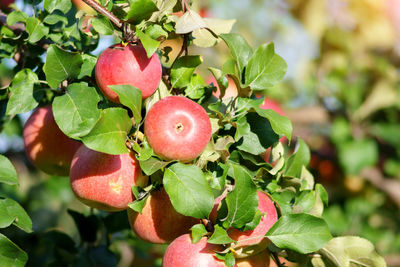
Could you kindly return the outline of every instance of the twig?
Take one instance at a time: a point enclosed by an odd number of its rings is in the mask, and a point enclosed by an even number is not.
[[[275,262],[277,266],[278,267],[285,267],[285,265],[281,263],[279,258],[276,252],[272,252],[274,253],[271,253],[274,261],[275,261]]]

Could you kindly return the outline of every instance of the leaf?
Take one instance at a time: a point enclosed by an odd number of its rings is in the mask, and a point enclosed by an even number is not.
[[[47,15],[44,19],[43,22],[50,25],[54,25],[60,22],[61,22],[65,25],[68,24],[68,19],[64,16],[57,14],[49,14],[51,15]]]
[[[28,259],[28,255],[22,250],[14,243],[5,236],[4,235],[0,233],[0,261],[2,264],[2,266],[19,267],[24,267]]]
[[[208,28],[216,34],[225,34],[230,32],[236,20],[226,20],[214,18],[203,18],[204,22],[206,23],[207,27]],[[218,40],[218,39],[211,34],[207,29],[197,29],[191,34],[195,38],[193,42],[196,46],[203,47],[210,47],[216,44]]]
[[[72,2],[69,0],[45,0],[44,3],[44,9],[50,13],[54,13],[53,12],[58,9],[59,10],[63,13],[65,14],[70,10],[72,6]]]
[[[228,46],[233,57],[236,60],[239,72],[241,78],[244,69],[247,65],[250,58],[252,57],[253,51],[252,49],[246,41],[241,35],[237,34],[221,34],[220,36],[225,42]]]
[[[57,97],[53,100],[52,108],[55,120],[60,129],[69,137],[75,139],[80,139],[80,137],[87,135],[94,127],[100,118],[101,112],[97,107],[100,98],[95,88],[89,87],[86,83],[83,82],[79,83],[75,83],[68,86],[65,94]]]
[[[147,57],[150,58],[155,53],[157,49],[160,44],[160,42],[151,38],[147,33],[143,33],[138,27],[136,30],[136,35],[138,36],[146,51]]]
[[[26,21],[26,30],[29,34],[28,42],[32,44],[34,44],[44,37],[49,33],[49,28],[43,25],[37,18],[29,17]]]
[[[109,86],[109,88],[118,94],[120,102],[131,110],[136,123],[138,124],[140,123],[142,119],[141,115],[142,103],[142,94],[141,90],[133,86],[129,85],[111,85],[113,86]]]
[[[305,142],[301,139],[298,139],[298,140],[294,154],[290,156],[288,160],[287,161],[286,169],[284,174],[285,176],[298,178],[301,177],[303,166],[307,166],[310,161],[310,151],[308,147]]]
[[[190,216],[199,219],[208,218],[209,215],[213,207],[214,199],[211,189],[203,173],[200,168],[194,165],[187,165],[180,163],[175,163],[165,170],[163,181],[165,189],[169,196],[171,201],[176,211],[186,216]]]
[[[24,12],[20,11],[13,11],[7,15],[6,21],[9,26],[11,26],[18,22],[26,22],[26,21],[29,17],[29,15]]]
[[[96,241],[97,237],[97,231],[99,230],[101,223],[100,219],[95,215],[94,214],[87,216],[83,215],[83,214],[73,210],[68,209],[67,211],[68,213],[73,219],[80,236],[82,242],[89,242],[91,243]]]
[[[145,197],[145,198],[138,200],[136,200],[128,204],[128,207],[136,212],[140,213],[141,215],[144,206],[146,203],[148,197]]]
[[[208,233],[204,225],[202,224],[196,224],[191,227],[191,233],[192,243],[194,244],[201,240],[202,237]]]
[[[22,230],[28,233],[32,233],[32,222],[29,216],[26,212],[20,205],[19,203],[11,199],[5,198],[7,199],[0,199],[0,228],[4,228],[9,226],[9,225],[13,224]]]
[[[183,56],[178,59],[173,65],[171,71],[171,81],[172,85],[170,85],[174,88],[182,88],[188,86],[191,80],[192,75],[196,67],[200,65],[202,63],[202,59],[201,56]]]
[[[279,55],[275,54],[274,49],[274,43],[262,45],[255,51],[253,55],[250,59],[246,68],[245,78],[245,82],[246,86],[250,86],[251,90],[264,90],[271,87],[277,83],[282,80],[286,72],[287,68],[286,62]]]
[[[47,51],[46,62],[43,67],[43,71],[45,72],[47,82],[49,83],[50,87],[54,89],[58,87],[61,82],[68,78],[75,78],[79,75],[81,66],[83,62],[80,54],[65,51],[52,44]]]
[[[202,28],[206,28],[207,26],[206,22],[204,21],[200,15],[192,10],[189,10],[183,14],[178,20],[176,23],[176,33],[179,34],[186,34]]]
[[[116,155],[126,153],[128,152],[125,142],[126,142],[127,135],[130,130],[132,126],[132,122],[129,117],[127,111],[121,108],[107,108],[109,109],[102,110],[100,119],[91,131],[87,136],[82,137],[83,142],[88,148],[105,153],[110,154]]]
[[[354,140],[343,143],[338,146],[338,153],[340,165],[342,166],[347,174],[357,174],[362,169],[366,167],[375,165],[379,159],[379,155],[378,148],[376,142],[371,139],[361,139],[359,140]]]
[[[142,170],[145,174],[149,176],[153,174],[162,168],[166,167],[170,162],[168,162],[162,161],[154,157],[150,157],[150,158],[144,161],[139,161],[140,166]]]
[[[291,140],[293,128],[290,119],[284,116],[282,116],[273,110],[272,109],[268,109],[256,108],[256,112],[261,116],[268,119],[274,132],[279,135],[283,135],[287,137],[289,141]]]
[[[192,74],[194,75],[191,77],[190,83],[186,89],[185,92],[186,96],[192,99],[199,99],[203,96],[205,92],[205,88],[207,87],[207,84],[206,84],[201,76],[196,74]]]
[[[235,186],[234,190],[228,193],[225,199],[227,206],[228,213],[226,219],[223,223],[223,225],[226,229],[230,227],[241,228],[248,223],[252,221],[256,214],[258,203],[257,187],[253,181],[250,175],[242,166],[235,164],[230,163],[232,172],[230,176],[235,179]]]
[[[4,183],[10,185],[17,185],[19,184],[18,180],[17,173],[13,165],[8,158],[2,155],[0,155],[0,183]]]
[[[109,19],[104,16],[101,16],[97,18],[91,20],[91,24],[96,31],[101,34],[106,35],[112,35],[114,31],[114,28],[112,24]]]
[[[215,225],[214,231],[212,235],[207,241],[208,243],[215,244],[228,244],[236,241],[234,241],[234,240],[229,237],[225,229],[219,226],[220,225]]]
[[[320,250],[321,256],[322,254],[322,259],[328,263],[327,266],[356,266],[381,267],[385,267],[386,265],[384,258],[379,255],[376,251],[373,244],[369,241],[360,237],[354,236],[343,236],[331,239],[327,245]]]
[[[81,79],[86,76],[91,77],[94,69],[97,62],[97,57],[89,55],[90,54],[83,54],[82,56],[83,62],[80,73],[78,76],[78,79]]]
[[[134,24],[139,24],[141,21],[149,19],[153,13],[154,12],[159,10],[152,0],[133,0],[132,2],[131,0],[130,8],[125,18],[125,20],[126,20]]]
[[[286,215],[283,215],[270,229],[266,235],[276,246],[282,249],[289,249],[304,254],[314,252],[322,248],[332,237],[327,224],[323,219],[307,214],[290,214]]]
[[[35,108],[38,104],[38,102],[35,98],[34,87],[35,83],[39,82],[38,76],[33,72],[29,69],[23,69],[17,73],[13,79],[10,89],[11,93],[11,96],[7,104],[6,114],[11,116],[14,115],[27,112]]]

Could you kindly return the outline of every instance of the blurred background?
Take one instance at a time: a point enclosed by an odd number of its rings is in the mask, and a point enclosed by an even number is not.
[[[312,150],[311,169],[317,181],[325,186],[329,194],[330,205],[323,213],[334,235],[357,235],[369,239],[385,258],[389,266],[400,266],[400,72],[400,0],[214,0],[194,2],[195,7],[203,16],[237,20],[233,31],[243,34],[253,48],[266,42],[274,42],[276,51],[287,61],[288,69],[284,82],[265,91],[266,98],[279,104],[294,124],[294,135],[304,139]],[[31,216],[35,234],[26,234],[14,228],[8,229],[7,235],[29,253],[29,266],[42,266],[72,253],[74,242],[84,242],[77,220],[88,220],[95,230],[99,228],[98,218],[112,226],[125,218],[125,213],[110,214],[94,211],[98,216],[94,220],[91,211],[76,200],[65,177],[50,177],[34,169],[24,156],[21,136],[23,124],[29,114],[24,114],[3,122],[4,129],[0,136],[0,153],[11,158],[19,173],[20,187],[0,185],[0,195],[6,195],[19,201]],[[111,250],[118,256],[119,266],[160,266],[160,256],[166,246],[154,246],[137,240],[126,225],[118,225],[111,234],[113,239]],[[210,76],[205,67],[211,66],[219,67],[230,57],[223,43],[212,49],[194,48],[191,53],[200,53],[204,55],[205,66],[200,72],[205,79]],[[7,86],[13,78],[15,62],[11,59],[0,62],[0,87]],[[114,262],[118,259],[105,253],[105,247],[90,252],[101,262]],[[94,53],[98,54],[113,42],[113,37],[103,37]],[[32,8],[19,0],[16,5],[28,13]],[[83,212],[87,217],[79,218],[67,209]],[[1,112],[5,113],[5,106],[1,105]]]

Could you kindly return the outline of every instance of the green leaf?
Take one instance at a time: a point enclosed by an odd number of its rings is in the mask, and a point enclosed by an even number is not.
[[[289,249],[304,254],[314,252],[322,248],[332,237],[328,226],[324,220],[320,218],[307,214],[289,214],[281,217],[270,229],[266,235],[276,246],[282,249]]]
[[[202,28],[206,28],[207,26],[206,22],[204,21],[200,15],[192,10],[188,10],[180,17],[176,23],[176,33],[179,34],[186,34]]]
[[[20,205],[19,203],[11,199],[5,198],[7,199],[0,199],[0,228],[4,228],[9,226],[9,225],[13,224],[22,230],[28,233],[32,233],[32,222],[29,216],[26,212]]]
[[[274,49],[274,43],[266,44],[261,46],[255,51],[253,55],[250,59],[246,68],[245,78],[245,82],[246,86],[250,86],[251,90],[264,90],[274,85],[278,82],[282,80],[286,72],[287,68],[286,62],[279,55],[275,54]]]
[[[166,169],[163,180],[164,186],[176,211],[186,216],[190,216],[199,219],[208,218],[209,215],[213,207],[214,199],[212,191],[201,169],[194,165],[187,165],[180,163],[175,163]]]
[[[47,51],[46,62],[43,67],[43,70],[46,76],[46,79],[50,86],[50,87],[54,89],[58,87],[61,82],[68,78],[75,78],[79,75],[81,66],[83,62],[82,57],[79,53],[74,53],[65,51],[52,44]]]
[[[150,158],[144,161],[139,161],[140,166],[142,170],[145,174],[149,176],[153,174],[162,168],[166,167],[170,162],[168,162],[162,161],[154,157],[150,157]]]
[[[125,18],[125,20],[126,20],[134,24],[138,24],[144,20],[146,20],[150,18],[153,13],[153,12],[158,11],[158,9],[154,2],[151,0],[132,0],[130,4],[130,8]]]
[[[208,232],[203,224],[197,224],[191,227],[191,231],[192,243],[194,244],[201,240],[201,239],[204,235],[208,233]]]
[[[83,62],[80,73],[78,76],[78,79],[81,79],[86,76],[91,77],[94,69],[97,62],[97,57],[86,54],[83,54],[82,56]]]
[[[44,3],[44,9],[50,13],[58,9],[59,10],[63,13],[65,14],[70,10],[72,6],[72,2],[69,0],[45,0]]]
[[[362,169],[366,167],[375,165],[379,158],[379,154],[377,145],[374,140],[368,139],[362,139],[350,141],[343,143],[338,146],[339,150],[338,154],[339,158],[339,162],[344,169],[347,174],[357,174]]]
[[[315,190],[316,194],[318,194],[320,197],[323,203],[327,206],[328,204],[328,194],[326,190],[325,189],[322,184],[317,183],[315,186]]]
[[[214,18],[204,18],[203,20],[206,24],[208,29],[212,31],[217,35],[230,32],[236,20],[226,20]],[[194,38],[193,42],[196,46],[203,47],[209,47],[214,46],[217,42],[218,40],[209,30],[201,28],[203,29],[198,29],[193,32],[192,35]]]
[[[232,251],[227,252],[229,253],[224,254],[216,252],[214,254],[217,259],[224,261],[226,266],[230,267],[234,267],[235,265],[235,256],[234,256]]]
[[[95,19],[92,19],[91,24],[96,31],[101,34],[106,35],[112,35],[114,31],[114,28],[112,24],[109,19],[104,16],[101,16]]]
[[[157,49],[160,44],[160,42],[151,38],[147,33],[143,33],[138,27],[136,30],[136,35],[138,36],[146,51],[147,57],[149,58],[155,53]]]
[[[256,107],[256,112],[261,116],[268,119],[274,132],[279,135],[283,135],[287,137],[289,141],[291,140],[293,128],[290,119],[284,116],[282,116],[273,110],[271,109],[263,109],[258,107],[257,109]]]
[[[20,11],[14,11],[7,15],[7,24],[11,26],[18,22],[26,22],[26,21],[29,17],[29,15],[24,12]]]
[[[50,25],[54,25],[60,22],[61,22],[65,25],[68,24],[68,19],[64,16],[57,14],[49,14],[51,15],[47,15],[44,19],[43,22]]]
[[[28,42],[32,44],[34,44],[44,37],[49,33],[49,28],[43,25],[37,18],[29,17],[26,21],[26,30],[29,34]]]
[[[191,80],[192,75],[196,67],[200,65],[201,64],[203,60],[202,60],[201,56],[183,56],[178,59],[173,65],[171,71],[171,79],[172,87],[175,88],[182,88],[188,86]]]
[[[131,110],[136,123],[138,124],[140,123],[142,119],[141,115],[142,103],[142,95],[141,90],[133,86],[129,85],[111,85],[113,86],[109,86],[109,88],[118,94],[120,102]]]
[[[228,80],[222,71],[216,68],[209,67],[208,70],[211,72],[215,79],[217,83],[218,84],[212,84],[220,90],[220,94],[219,98],[222,99],[225,95],[226,89],[229,85],[229,81]]]
[[[205,92],[205,88],[207,87],[207,84],[206,84],[201,76],[196,74],[193,74],[193,75],[188,86],[185,91],[186,96],[192,99],[199,99],[203,96]]]
[[[162,26],[156,24],[152,24],[146,28],[145,33],[153,39],[155,40],[161,37],[169,38],[168,37],[168,32],[162,28]]]
[[[228,193],[225,199],[227,205],[228,213],[226,219],[223,223],[224,228],[234,227],[238,229],[244,227],[248,223],[252,221],[256,214],[258,203],[257,187],[252,179],[250,175],[242,166],[235,164],[231,164],[231,168],[232,172],[230,175],[235,181],[235,186],[234,190]]]
[[[102,111],[100,119],[88,135],[82,138],[83,143],[89,148],[98,151],[109,154],[117,155],[129,152],[125,144],[127,137],[127,135],[130,130],[132,126],[132,122],[130,119],[126,110],[121,108],[109,108]]]
[[[228,46],[230,50],[231,54],[236,61],[240,75],[241,77],[245,67],[248,63],[249,59],[252,57],[253,51],[252,49],[246,41],[241,35],[237,34],[221,34],[220,36],[225,42]]]
[[[148,196],[147,196],[142,199],[138,200],[136,200],[128,204],[129,208],[130,208],[136,212],[140,213],[141,215],[144,206],[146,203]]]
[[[4,183],[10,185],[17,185],[19,184],[18,180],[17,173],[13,165],[8,158],[2,155],[0,155],[0,183]]]
[[[60,129],[70,138],[77,139],[88,134],[96,124],[100,118],[101,112],[97,107],[100,98],[95,88],[89,87],[86,83],[80,82],[82,83],[75,83],[68,86],[65,94],[57,97],[53,100],[52,108],[55,120]]]
[[[29,69],[23,69],[17,73],[13,79],[12,84],[10,88],[11,94],[7,107],[6,114],[11,116],[22,113],[27,112],[33,109],[38,105],[38,101],[35,98],[34,88],[34,84],[39,82],[37,75]]]
[[[307,166],[310,161],[310,151],[308,147],[305,142],[301,139],[298,139],[298,142],[296,146],[295,153],[289,157],[284,175],[288,177],[294,177],[298,178],[301,177],[303,166]]]
[[[0,261],[2,264],[2,266],[9,267],[24,267],[28,259],[28,255],[22,250],[14,243],[5,236],[4,235],[0,233]]]
[[[331,239],[327,245],[320,250],[320,253],[322,256],[323,261],[327,263],[327,266],[357,266],[380,267],[385,267],[386,263],[383,257],[378,254],[375,249],[373,244],[369,241],[360,237],[354,236],[343,236]]]
[[[215,244],[228,244],[236,241],[234,241],[234,240],[229,237],[225,229],[219,226],[220,225],[215,225],[214,232],[211,237],[207,240],[208,243]]]

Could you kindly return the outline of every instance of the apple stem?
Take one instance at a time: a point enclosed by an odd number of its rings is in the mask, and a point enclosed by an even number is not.
[[[202,219],[201,221],[202,223],[205,227],[207,231],[212,233],[213,231],[214,233],[214,226],[212,222],[210,220],[206,219]]]
[[[110,12],[103,6],[98,3],[94,0],[83,0],[83,2],[84,2],[95,10],[99,13],[107,17],[119,30],[123,31],[125,40],[130,42],[134,42],[137,41],[137,36],[136,38],[135,32],[130,29],[129,25],[123,22]]]

